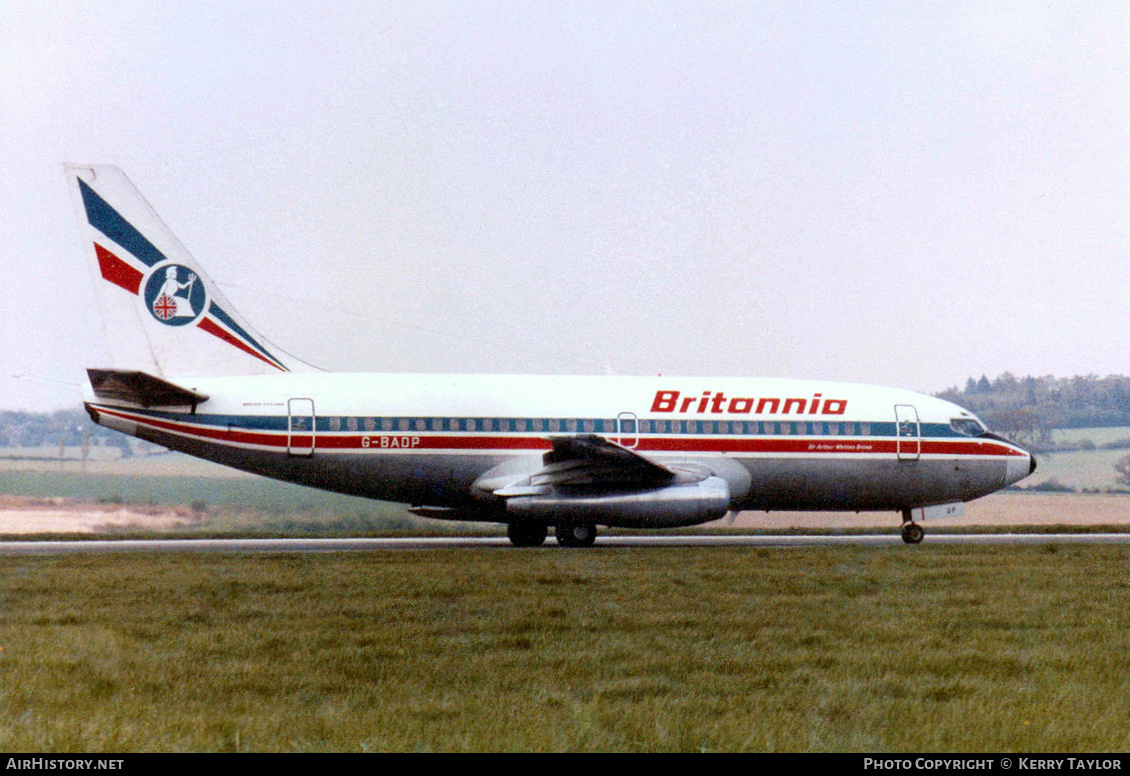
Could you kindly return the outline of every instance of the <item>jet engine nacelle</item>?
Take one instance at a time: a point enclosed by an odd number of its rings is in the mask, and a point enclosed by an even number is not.
[[[636,490],[596,495],[576,494],[559,490],[547,494],[510,497],[506,503],[506,514],[512,519],[556,523],[590,522],[610,526],[641,528],[655,528],[693,525],[722,518],[730,507],[730,490],[725,479],[712,476],[697,482],[671,485],[649,490]]]

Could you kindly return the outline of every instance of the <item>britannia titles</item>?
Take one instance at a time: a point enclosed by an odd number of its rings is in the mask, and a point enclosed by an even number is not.
[[[650,412],[659,413],[670,412],[708,414],[730,414],[811,415],[844,415],[848,401],[840,399],[824,399],[821,393],[815,393],[811,398],[741,397],[728,397],[721,391],[714,393],[706,391],[699,395],[683,396],[680,391],[656,391]]]

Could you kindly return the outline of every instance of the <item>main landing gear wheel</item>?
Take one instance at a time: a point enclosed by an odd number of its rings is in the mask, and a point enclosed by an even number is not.
[[[901,532],[902,539],[906,544],[915,545],[922,541],[925,533],[923,528],[913,521],[913,509],[906,508],[902,510],[902,516],[903,522]]]
[[[924,529],[916,523],[912,522],[908,522],[902,525],[901,533],[902,539],[905,543],[912,545],[920,543],[924,537]]]
[[[559,545],[566,547],[591,547],[595,542],[597,531],[596,526],[591,523],[578,523],[576,524],[559,524],[555,526],[555,534]]]
[[[508,536],[513,546],[518,547],[534,547],[541,546],[547,537],[548,531],[546,524],[536,523],[509,523],[508,528]]]

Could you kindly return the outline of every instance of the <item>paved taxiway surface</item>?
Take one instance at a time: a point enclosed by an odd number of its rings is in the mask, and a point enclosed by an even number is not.
[[[232,539],[23,541],[0,542],[0,555],[129,552],[226,552],[231,553],[364,551],[475,548],[510,548],[509,540],[503,537],[432,537],[424,538],[396,537],[387,538]],[[903,544],[898,534],[862,534],[858,535],[797,535],[775,536],[730,535],[624,536],[607,536],[598,538],[596,548],[737,546],[744,547],[856,546],[894,546]],[[923,544],[1018,544],[1063,544],[1130,543],[1130,533],[1056,533],[1052,534],[946,534],[928,535]],[[549,539],[545,547],[552,547],[555,542]]]

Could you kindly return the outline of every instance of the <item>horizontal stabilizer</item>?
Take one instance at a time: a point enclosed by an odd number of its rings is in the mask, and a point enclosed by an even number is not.
[[[208,399],[208,396],[174,384],[144,372],[106,369],[88,369],[87,371],[94,394],[99,399],[129,402],[143,407],[190,406],[194,408]]]

